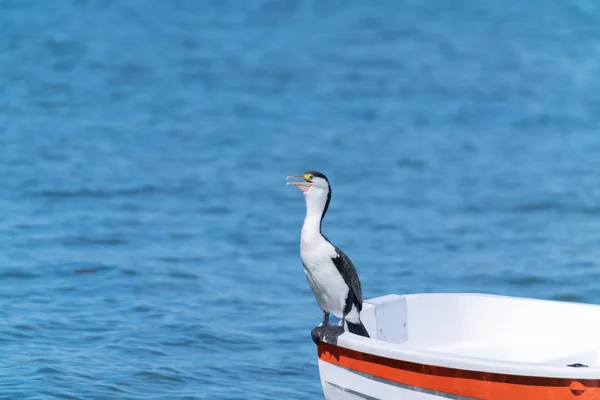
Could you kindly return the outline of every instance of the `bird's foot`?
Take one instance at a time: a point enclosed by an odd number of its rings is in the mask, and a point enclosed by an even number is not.
[[[316,345],[318,345],[322,338],[322,334],[323,326],[321,325],[317,325],[311,332],[311,337],[313,341]]]
[[[344,332],[343,326],[333,325],[324,325],[320,324],[311,331],[311,337],[314,343],[318,345],[319,342],[322,341],[330,343],[336,345],[338,337]]]
[[[343,326],[333,325],[326,325],[323,329],[323,336],[322,340],[329,343],[336,345],[337,345],[337,341],[339,336],[344,333],[344,328]]]

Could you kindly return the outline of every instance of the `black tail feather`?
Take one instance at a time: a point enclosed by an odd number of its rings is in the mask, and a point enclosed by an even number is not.
[[[357,335],[369,338],[370,337],[365,327],[361,321],[357,323],[353,323],[347,320],[346,321],[349,332]]]

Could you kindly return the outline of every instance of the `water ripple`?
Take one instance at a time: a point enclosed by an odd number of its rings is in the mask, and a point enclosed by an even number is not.
[[[8,270],[4,269],[6,270],[0,272],[0,279],[33,279],[38,278],[41,276],[40,275],[25,271],[21,270],[12,270],[10,269]]]
[[[132,188],[128,188],[113,190],[88,189],[68,190],[60,190],[50,189],[42,190],[32,193],[32,194],[49,198],[70,198],[79,199],[92,198],[103,199],[117,197],[125,197],[169,192],[164,189],[153,186],[141,186],[143,187]]]

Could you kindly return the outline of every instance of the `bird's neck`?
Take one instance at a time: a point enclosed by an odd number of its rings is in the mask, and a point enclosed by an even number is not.
[[[321,229],[321,223],[324,216],[325,203],[319,199],[314,199],[307,196],[306,199],[306,215],[301,233],[301,240],[304,242],[310,242],[322,238]]]
[[[315,241],[322,238],[321,229],[321,220],[320,216],[310,215],[307,214],[306,218],[305,218],[301,233],[301,240],[306,243]]]

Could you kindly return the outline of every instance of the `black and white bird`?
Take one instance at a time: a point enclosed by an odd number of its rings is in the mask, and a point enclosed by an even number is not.
[[[326,340],[333,343],[337,343],[337,338],[343,331],[346,326],[349,332],[362,336],[370,337],[360,318],[360,313],[362,309],[362,297],[360,281],[356,270],[352,262],[344,252],[330,242],[321,232],[321,225],[330,203],[331,197],[331,187],[327,178],[324,174],[314,171],[310,171],[301,176],[288,176],[287,179],[296,179],[286,184],[296,186],[304,194],[306,206],[306,215],[301,232],[301,239],[300,252],[305,274],[318,304],[324,315],[322,325],[313,330],[313,340]],[[334,326],[329,324],[329,317],[330,313],[342,319],[342,326]]]

